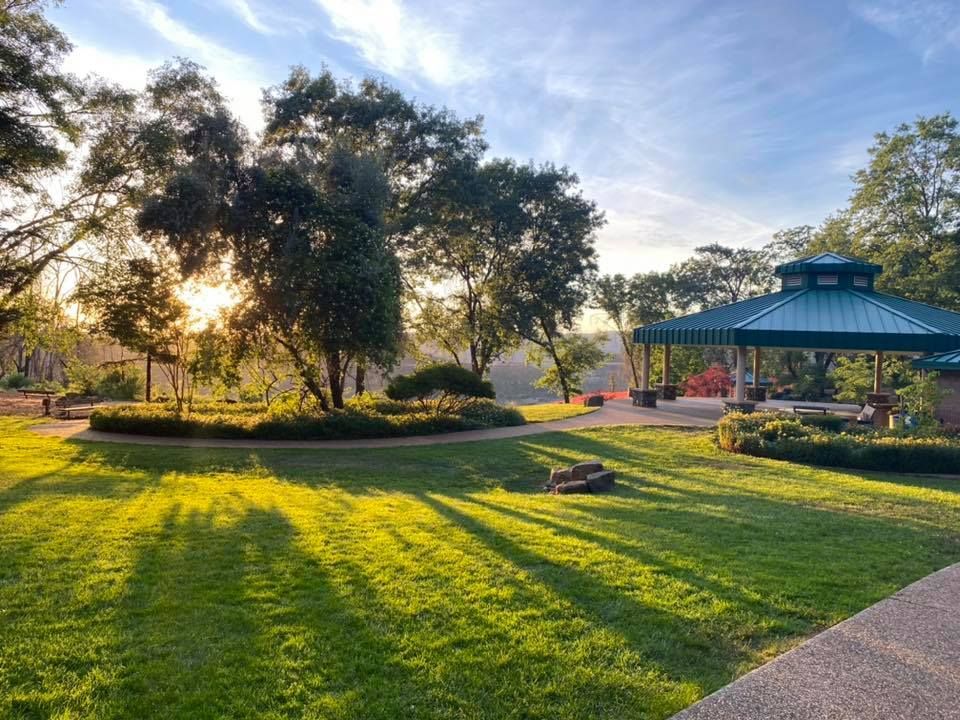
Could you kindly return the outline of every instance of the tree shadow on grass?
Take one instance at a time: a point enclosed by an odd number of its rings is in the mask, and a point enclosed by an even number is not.
[[[250,507],[227,509],[214,506],[209,511],[170,512],[159,534],[141,549],[128,588],[117,614],[119,680],[101,716],[121,718],[251,718],[291,716],[399,717],[423,691],[398,659],[396,648],[367,622],[350,600],[368,594],[358,572],[338,577],[298,546],[294,529],[279,510]]]
[[[482,544],[512,564],[532,571],[538,580],[569,602],[590,621],[611,628],[626,639],[630,647],[648,660],[652,668],[659,668],[671,681],[714,687],[729,681],[734,668],[751,659],[748,650],[729,636],[716,632],[716,627],[688,622],[676,614],[648,605],[636,602],[622,587],[614,587],[595,575],[589,575],[529,548],[516,539],[457,508],[450,499],[426,495],[421,498],[450,523],[468,532]]]

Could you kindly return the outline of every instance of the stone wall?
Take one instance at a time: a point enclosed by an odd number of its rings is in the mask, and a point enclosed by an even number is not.
[[[940,375],[937,382],[940,387],[951,392],[941,402],[936,413],[936,417],[943,422],[953,424],[960,425],[960,372],[954,371],[940,371]]]

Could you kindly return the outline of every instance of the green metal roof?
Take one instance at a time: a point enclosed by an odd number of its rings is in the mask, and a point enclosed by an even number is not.
[[[938,352],[960,349],[960,314],[901,298],[847,285],[827,286],[811,285],[798,290],[784,290],[635,329],[634,343],[669,344],[704,346],[753,346],[803,349],[910,352]],[[862,273],[873,267],[879,273],[879,266],[842,256],[826,253],[779,266],[789,268],[788,272],[810,272],[811,265],[834,272],[829,264],[848,263],[853,272]]]
[[[960,371],[960,350],[947,352],[916,359],[912,362],[912,366],[917,369],[930,370],[947,370]]]
[[[830,252],[825,252],[816,255],[781,264],[775,268],[775,273],[779,275],[817,272],[818,273],[857,273],[874,275],[882,273],[882,266],[857,259]]]

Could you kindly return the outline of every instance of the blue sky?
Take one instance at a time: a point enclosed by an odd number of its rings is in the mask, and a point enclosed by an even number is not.
[[[847,202],[851,172],[864,164],[872,135],[920,115],[953,110],[960,86],[960,1],[824,0],[557,2],[366,0],[69,0],[48,13],[77,45],[68,66],[138,87],[148,69],[175,55],[191,56],[217,77],[240,117],[255,130],[259,124],[259,90],[282,80],[292,63],[318,69],[325,64],[341,77],[381,76],[423,102],[447,106],[462,116],[484,115],[492,155],[565,163],[580,175],[586,194],[600,203],[610,221],[598,238],[602,271],[628,273],[666,267],[706,242],[757,246],[779,228],[818,221]]]

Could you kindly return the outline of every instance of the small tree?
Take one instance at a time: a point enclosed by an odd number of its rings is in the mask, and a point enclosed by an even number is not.
[[[939,372],[929,372],[924,374],[913,383],[902,388],[898,391],[906,408],[924,422],[928,424],[936,422],[935,413],[938,406],[952,391],[941,386],[937,381]]]
[[[609,355],[601,349],[606,340],[606,335],[592,336],[570,334],[558,338],[554,345],[556,354],[561,362],[548,365],[543,374],[536,382],[535,386],[551,390],[564,398],[564,402],[568,402],[571,395],[581,394],[584,376],[609,360]],[[527,355],[528,359],[541,367],[553,357],[542,347],[533,345]]]
[[[188,325],[188,308],[175,292],[179,279],[170,267],[156,258],[143,257],[110,264],[78,286],[75,297],[87,315],[93,331],[108,337],[124,347],[145,354],[147,369],[145,393],[148,401],[151,397],[152,364],[155,360],[169,381],[180,411],[187,399],[190,386],[186,364],[192,342]]]
[[[729,395],[732,385],[729,373],[725,368],[719,365],[714,365],[702,373],[688,377],[681,385],[685,396],[696,397],[725,397]]]
[[[390,399],[402,401],[417,400],[426,410],[432,406],[436,414],[459,413],[481,398],[493,399],[495,395],[492,384],[482,379],[471,371],[454,364],[437,364],[425,367],[409,375],[402,375],[393,379],[386,389],[386,394]]]

